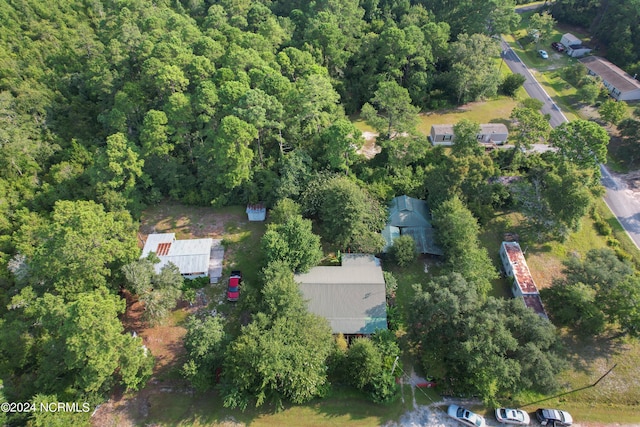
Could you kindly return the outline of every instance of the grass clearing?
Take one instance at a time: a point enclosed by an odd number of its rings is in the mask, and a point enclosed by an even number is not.
[[[509,117],[513,109],[518,105],[519,101],[513,98],[502,96],[495,99],[486,101],[469,103],[455,109],[441,111],[422,113],[417,128],[420,132],[426,135],[430,133],[431,126],[435,124],[454,124],[463,119],[473,120],[479,123],[503,123],[508,125],[510,122]]]
[[[405,404],[399,398],[389,405],[377,405],[369,403],[358,391],[337,387],[332,390],[330,395],[323,399],[313,401],[304,405],[286,405],[282,411],[276,412],[273,407],[257,408],[250,407],[244,412],[224,408],[220,397],[217,392],[192,395],[184,393],[160,393],[149,397],[149,415],[144,422],[162,426],[194,426],[198,427],[219,426],[235,426],[239,423],[254,426],[338,426],[347,425],[357,427],[378,426],[392,420],[396,420],[406,411],[412,409],[411,398],[406,394],[411,392],[405,389]]]
[[[640,342],[636,339],[622,339],[611,336],[605,336],[580,340],[567,331],[561,331],[570,367],[559,375],[565,391],[574,390],[592,384],[617,362],[617,368],[596,387],[530,405],[523,408],[531,412],[540,407],[560,407],[567,410],[578,420],[600,423],[640,424],[640,365]],[[526,259],[538,287],[542,288],[550,285],[553,278],[562,275],[562,261],[573,254],[585,255],[590,249],[607,247],[605,238],[597,234],[591,217],[584,217],[579,231],[570,234],[565,242],[550,241],[540,244],[521,241],[522,248],[526,253]],[[487,248],[495,263],[503,232],[514,232],[523,237],[522,218],[518,213],[501,213],[482,227],[480,238],[482,245]],[[640,253],[601,199],[597,199],[595,207],[598,213],[614,230],[615,237],[619,239],[621,247],[633,255],[635,260],[639,260]],[[523,393],[512,398],[521,406],[548,397],[529,393]]]

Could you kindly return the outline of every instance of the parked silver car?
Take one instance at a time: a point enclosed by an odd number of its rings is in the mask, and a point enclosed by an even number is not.
[[[524,411],[519,409],[503,408],[497,408],[495,411],[495,417],[500,423],[518,425],[530,425],[530,418],[528,413]]]
[[[469,427],[485,427],[485,420],[483,417],[457,405],[450,405],[447,412],[449,417],[450,417]]]

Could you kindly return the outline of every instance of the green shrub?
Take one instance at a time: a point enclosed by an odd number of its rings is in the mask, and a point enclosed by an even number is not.
[[[613,232],[613,231],[610,225],[605,221],[598,216],[600,215],[594,214],[598,217],[596,218],[598,219],[594,218],[594,225],[598,234],[599,234],[606,237],[607,236],[611,236]]]
[[[403,235],[395,239],[391,248],[391,254],[398,266],[402,267],[406,266],[410,264],[416,259],[417,255],[417,249],[416,244],[412,237],[408,235]]]

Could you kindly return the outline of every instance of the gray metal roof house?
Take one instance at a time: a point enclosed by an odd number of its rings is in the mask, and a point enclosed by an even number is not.
[[[394,198],[389,205],[389,217],[387,225],[382,232],[386,244],[382,251],[385,252],[392,246],[394,239],[400,235],[411,235],[415,242],[420,253],[426,254],[443,255],[442,249],[435,244],[435,231],[432,226],[427,202],[404,195]]]
[[[640,81],[636,80],[635,76],[630,75],[612,63],[603,58],[595,56],[591,56],[580,60],[586,66],[589,74],[600,77],[604,86],[607,88],[611,96],[617,100],[624,101],[640,100]]]
[[[380,329],[387,329],[387,321],[385,283],[380,264],[378,259],[370,255],[358,254],[343,254],[341,266],[320,266],[312,268],[308,273],[295,275],[295,280],[299,283],[304,299],[308,301],[309,311],[323,317],[328,320],[334,334],[342,333],[346,336],[353,335],[369,335]]]
[[[480,131],[476,136],[478,143],[485,144],[503,144],[507,141],[509,133],[507,127],[501,123],[490,123],[488,124],[480,124]],[[441,124],[432,126],[428,137],[433,146],[441,145],[446,146],[452,146],[455,142],[454,125],[448,124]]]
[[[221,264],[224,253],[224,249],[221,245],[221,240],[209,238],[181,240],[175,240],[175,233],[155,233],[148,236],[142,252],[141,258],[148,256],[150,252],[154,252],[161,261],[154,266],[157,273],[159,273],[163,267],[169,263],[175,264],[182,275],[188,278],[192,278],[209,276],[212,281],[217,280],[221,275],[222,266]]]

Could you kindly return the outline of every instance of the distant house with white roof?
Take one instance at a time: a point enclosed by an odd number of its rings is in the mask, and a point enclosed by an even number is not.
[[[570,33],[565,33],[561,38],[561,42],[565,47],[565,51],[568,56],[575,57],[580,57],[589,54],[591,51],[591,49],[583,44],[582,40]]]
[[[541,316],[547,318],[547,315],[541,300],[537,287],[531,274],[519,244],[516,242],[502,242],[500,250],[500,255],[506,275],[513,279],[511,290],[514,296],[522,299],[525,305],[533,310]]]
[[[180,272],[185,278],[210,277],[211,282],[215,282],[222,274],[222,261],[224,254],[224,249],[221,244],[221,240],[209,238],[177,240],[174,233],[155,233],[148,236],[142,252],[141,259],[146,257],[153,251],[161,261],[154,266],[157,273],[167,264],[172,263],[177,266]]]

